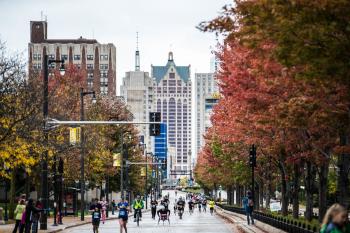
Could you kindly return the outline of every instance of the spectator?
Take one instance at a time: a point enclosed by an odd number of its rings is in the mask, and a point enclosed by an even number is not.
[[[37,213],[41,211],[43,211],[42,210],[35,207],[33,199],[30,198],[26,206],[25,213],[25,233],[30,233],[31,228],[32,224],[32,215]]]
[[[38,231],[38,224],[40,217],[40,212],[37,212],[32,214],[32,233],[37,233]],[[44,208],[43,207],[40,201],[38,201],[40,200],[36,201],[35,208],[40,209]]]
[[[338,204],[333,204],[327,211],[327,212],[323,220],[320,233],[345,233],[350,232],[350,227],[348,219],[348,213],[346,209],[342,205]]]
[[[247,192],[247,196],[243,198],[243,206],[245,210],[247,217],[247,222],[249,226],[250,224],[250,220],[253,225],[254,225],[253,213],[254,205],[253,197],[251,192],[249,191]]]
[[[15,221],[16,219],[15,226],[13,232],[14,233],[18,232],[17,231],[18,228],[20,233],[24,231],[20,229],[24,226],[21,223],[23,213],[25,212],[25,208],[26,208],[25,204],[25,200],[21,199],[20,198],[19,203],[16,207],[14,214],[15,214]]]

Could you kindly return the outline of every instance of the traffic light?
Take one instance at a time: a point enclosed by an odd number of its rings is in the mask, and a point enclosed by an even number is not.
[[[165,164],[162,164],[162,168],[163,170],[167,170],[167,159],[164,159],[163,162]]]
[[[255,145],[252,145],[251,149],[250,147],[249,156],[249,163],[251,167],[256,167],[256,149]]]
[[[150,136],[156,136],[160,135],[160,125],[162,124],[158,123],[156,124],[150,124]],[[150,122],[161,122],[161,113],[159,112],[151,112],[150,115]]]

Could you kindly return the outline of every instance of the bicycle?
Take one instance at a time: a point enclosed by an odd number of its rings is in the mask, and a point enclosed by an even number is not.
[[[135,212],[136,216],[136,222],[138,227],[139,227],[140,217],[140,213],[141,209],[139,209],[135,210],[136,214]]]

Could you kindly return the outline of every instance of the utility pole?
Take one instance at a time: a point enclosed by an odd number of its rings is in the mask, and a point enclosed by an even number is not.
[[[144,147],[144,152],[146,152],[145,155],[146,160],[146,164],[145,167],[146,165],[145,172],[146,172],[145,177],[145,196],[146,206],[146,210],[148,207],[148,199],[147,195],[148,196],[147,190],[148,184],[147,186],[148,171],[148,164],[147,166],[148,160],[148,154],[145,149]]]
[[[120,138],[120,144],[121,142],[120,149],[121,152],[120,157],[121,161],[120,162],[120,169],[121,167],[120,176],[120,186],[121,198],[124,202],[124,198],[123,183],[124,179],[123,175],[124,171],[124,153],[123,136],[123,131],[121,131]]]

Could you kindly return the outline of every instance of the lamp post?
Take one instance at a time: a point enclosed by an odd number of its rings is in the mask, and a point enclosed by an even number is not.
[[[88,202],[88,191],[89,181],[85,181],[86,195],[86,199],[84,200]]]
[[[74,211],[74,215],[77,216],[78,216],[78,204],[77,206],[78,200],[78,188],[79,180],[75,180],[75,192],[74,205],[74,209],[73,207]]]
[[[84,221],[84,212],[85,208],[84,193],[85,189],[84,166],[85,146],[85,139],[83,127],[81,127],[81,161],[80,159],[81,165],[81,178],[80,182],[81,186],[80,191],[81,189],[81,203],[80,207],[81,211],[81,221]],[[92,95],[92,100],[94,104],[96,101],[95,91],[90,91],[84,92],[84,90],[85,89],[81,88],[80,95],[80,105],[81,109],[80,110],[80,115],[81,121],[84,121],[85,117],[84,116],[84,96],[91,95]]]
[[[48,69],[51,64],[61,63],[60,70],[60,74],[63,76],[65,72],[64,67],[64,60],[59,60],[49,59],[48,55],[44,55],[43,66],[44,75],[43,76],[44,80],[43,81],[43,114],[44,122],[43,126],[44,138],[44,143],[45,149],[42,155],[41,160],[41,197],[44,209],[47,210],[49,205],[48,201],[49,197],[48,188],[48,152],[47,148],[48,142],[48,130],[47,126],[48,114],[48,78],[49,74]],[[41,216],[40,227],[41,230],[47,230],[47,211],[44,211]]]

